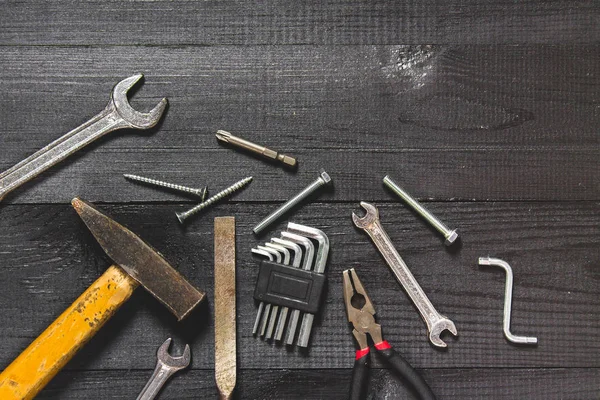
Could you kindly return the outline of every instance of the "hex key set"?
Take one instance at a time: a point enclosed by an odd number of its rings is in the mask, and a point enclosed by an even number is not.
[[[254,295],[255,299],[260,302],[252,334],[280,342],[285,332],[285,344],[293,346],[301,311],[303,313],[296,343],[299,347],[308,347],[314,318],[319,309],[326,280],[324,275],[329,249],[329,241],[325,233],[318,229],[290,222],[287,227],[287,231],[281,232],[279,238],[274,237],[264,245],[252,249],[252,253],[268,258],[261,262]],[[316,242],[316,253],[311,238]],[[291,255],[290,250],[294,254],[290,265]]]

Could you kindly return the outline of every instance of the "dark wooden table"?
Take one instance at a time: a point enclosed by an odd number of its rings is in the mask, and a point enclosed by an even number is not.
[[[341,292],[341,270],[356,267],[375,305],[385,336],[426,378],[440,399],[597,399],[600,395],[600,215],[599,159],[600,93],[600,4],[593,0],[557,1],[446,0],[442,1],[86,1],[3,1],[0,16],[0,166],[2,171],[103,109],[114,83],[138,71],[146,74],[146,82],[131,101],[137,109],[148,109],[165,95],[171,103],[163,123],[151,132],[119,132],[95,143],[3,200],[0,210],[0,369],[7,365],[110,264],[68,203],[75,195],[88,199],[146,239],[213,300],[213,217],[236,215],[238,238],[238,397],[242,399],[346,399],[355,349],[345,317]],[[192,344],[193,366],[170,382],[160,398],[215,398],[212,305],[180,325],[152,296],[139,289],[130,301],[43,391],[39,398],[74,399],[135,398],[154,368],[156,348],[171,335],[177,349]],[[331,173],[336,188],[290,215],[289,220],[321,228],[332,240],[327,296],[308,353],[269,344],[251,335],[256,306],[251,298],[258,265],[249,250],[260,241],[251,234],[252,225],[315,178],[320,167]],[[374,202],[394,243],[437,308],[456,322],[459,338],[448,338],[449,350],[440,352],[427,342],[424,323],[366,235],[354,228],[350,216],[360,200]],[[218,205],[183,228],[172,213],[192,206],[191,200],[124,181],[122,173],[135,173],[196,186],[208,184],[213,193],[247,175],[255,176],[251,186],[226,203]],[[445,221],[462,232],[462,246],[450,252],[437,234],[381,186],[384,174],[390,174]],[[513,332],[540,338],[538,347],[515,347],[502,334],[503,273],[477,267],[477,257],[489,255],[507,260],[514,268]],[[286,151],[300,159],[296,174],[219,145],[213,135],[220,128]],[[414,398],[401,381],[376,360],[372,373],[370,399]],[[283,220],[266,237],[284,228]]]

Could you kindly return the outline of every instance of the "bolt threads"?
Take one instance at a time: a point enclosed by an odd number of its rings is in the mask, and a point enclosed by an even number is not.
[[[122,175],[127,179],[134,181],[140,182],[155,186],[162,187],[185,193],[191,194],[200,197],[204,200],[206,193],[206,187],[202,189],[198,189],[184,186],[163,181],[144,177],[138,175],[128,174]]]
[[[321,171],[320,176],[313,182],[269,215],[253,228],[253,232],[257,235],[274,222],[318,189],[323,186],[331,183],[331,179],[325,171]]]
[[[207,200],[201,203],[189,210],[184,212],[176,213],[177,217],[182,224],[186,219],[204,209],[222,199],[230,195],[239,190],[246,185],[252,181],[253,177],[248,177],[241,180],[211,197]]]
[[[452,230],[448,227],[428,210],[409,194],[396,183],[387,175],[383,179],[384,186],[386,186],[403,200],[405,201],[407,205],[413,209],[427,221],[439,232],[447,239],[445,243],[448,247],[455,242],[458,237],[456,230]]]

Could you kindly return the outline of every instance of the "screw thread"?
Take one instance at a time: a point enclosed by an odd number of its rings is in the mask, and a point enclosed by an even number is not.
[[[230,195],[245,186],[252,181],[253,177],[248,177],[241,180],[211,197],[207,200],[187,211],[176,214],[180,222],[182,223],[189,217],[195,214],[218,201]]]
[[[186,193],[192,194],[199,197],[204,198],[206,194],[206,188],[200,189],[193,188],[181,185],[171,183],[159,180],[148,178],[137,175],[129,174],[124,174],[124,177],[131,180],[148,184],[155,186],[162,187]]]

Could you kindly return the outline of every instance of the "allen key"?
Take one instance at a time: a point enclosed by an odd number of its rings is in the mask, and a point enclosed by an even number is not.
[[[505,270],[506,274],[504,309],[503,329],[506,339],[515,344],[531,345],[535,345],[539,342],[536,337],[517,336],[512,334],[510,330],[511,317],[512,301],[513,276],[512,269],[508,263],[500,259],[488,257],[479,257],[479,265],[490,266],[498,266]]]
[[[279,306],[273,304],[271,314],[269,320],[267,332],[264,339],[272,339],[274,331],[276,322],[279,315]],[[290,251],[286,248],[280,245],[266,242],[265,245],[266,247],[271,248],[283,254],[283,265],[290,265],[291,255]]]
[[[324,273],[327,261],[330,246],[328,237],[326,236],[324,232],[318,229],[290,222],[287,226],[288,232],[303,235],[309,238],[314,239],[319,243],[314,265],[314,272],[322,274]],[[299,347],[308,347],[311,332],[314,319],[314,315],[309,313],[304,313],[297,343]]]
[[[261,319],[260,328],[260,335],[261,337],[265,336],[266,331],[270,313],[272,308],[270,303],[266,303]],[[275,262],[280,263],[282,258],[279,252],[268,247],[258,245],[256,247],[257,249],[270,254],[275,257]]]
[[[259,306],[252,333],[255,335],[257,334],[263,312],[265,305],[265,303],[261,301],[259,304]],[[263,250],[253,248],[252,250],[251,248],[251,253],[265,257],[270,261],[273,261],[274,259],[271,253],[267,252]]]
[[[297,244],[293,242],[286,240],[277,238],[273,238],[270,240],[274,243],[284,247],[294,252],[294,257],[292,262],[292,266],[296,268],[300,268],[300,264],[302,259],[302,251],[301,247]],[[288,311],[288,307],[282,307],[276,327],[275,333],[274,337],[276,341],[281,341],[285,325],[287,318]]]
[[[303,246],[307,249],[305,250],[302,268],[304,270],[310,271],[312,267],[313,259],[315,252],[314,244],[311,240],[303,236],[294,233],[283,231],[280,234],[282,238],[294,242]],[[293,309],[291,315],[288,325],[285,341],[285,344],[292,345],[294,340],[300,315],[300,310]]]

